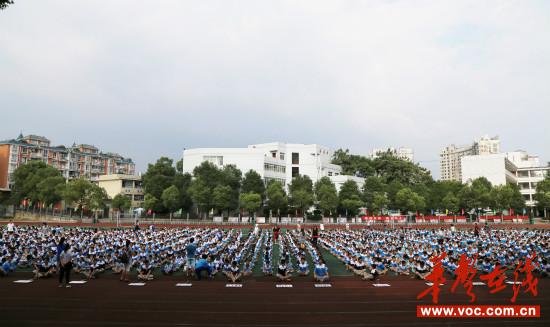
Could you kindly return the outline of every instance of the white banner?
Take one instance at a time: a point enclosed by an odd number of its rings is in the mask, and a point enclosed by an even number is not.
[[[213,217],[213,222],[219,223],[223,222],[223,217]]]
[[[256,223],[261,223],[261,224],[265,223],[266,219],[265,221],[265,217],[256,217]]]
[[[278,223],[278,217],[271,217],[270,220],[271,223]]]
[[[282,217],[281,219],[281,223],[286,224],[287,224],[291,223],[292,219],[289,217]]]
[[[329,217],[323,217],[322,221],[324,222],[322,223],[333,223],[333,218]]]
[[[250,221],[250,217],[241,217],[241,222],[244,223],[249,223]]]
[[[338,223],[347,223],[347,218],[345,217],[338,217],[337,220]]]
[[[228,222],[234,223],[238,223],[239,221],[239,217],[228,217]]]

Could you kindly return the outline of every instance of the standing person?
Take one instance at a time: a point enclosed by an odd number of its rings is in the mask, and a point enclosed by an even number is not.
[[[191,273],[195,268],[196,259],[195,258],[196,254],[197,246],[194,242],[194,238],[192,237],[191,236],[190,243],[186,246],[187,258],[187,276],[189,277]]]
[[[121,274],[120,281],[124,281],[128,283],[129,279],[128,277],[130,269],[132,265],[131,260],[131,254],[129,250],[129,241],[127,241],[122,251],[121,258],[120,256],[120,261],[122,264],[122,269]]]
[[[475,237],[479,237],[479,226],[477,222],[474,225],[474,233]]]
[[[63,279],[65,276],[65,288],[71,288],[70,281],[70,272],[72,268],[72,257],[73,253],[69,244],[65,244],[64,250],[60,255],[59,264],[60,262],[59,279],[59,287],[63,287]]]
[[[134,228],[134,232],[135,230],[136,232],[140,230],[139,224],[139,220],[136,220]]]
[[[61,267],[60,260],[60,256],[63,251],[64,251],[65,247],[65,237],[61,237],[61,238],[57,245],[56,252],[56,259],[58,266],[59,270]]]
[[[317,247],[317,241],[319,237],[319,232],[317,226],[314,226],[312,233],[312,242],[315,247]]]
[[[274,225],[276,226],[273,229],[273,236],[274,242],[277,242],[280,231],[280,227],[279,229],[278,225]]]

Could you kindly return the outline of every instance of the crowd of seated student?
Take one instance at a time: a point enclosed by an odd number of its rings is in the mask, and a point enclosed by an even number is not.
[[[453,275],[462,254],[471,259],[475,268],[480,272],[488,273],[494,270],[497,265],[513,271],[519,263],[534,254],[536,256],[534,262],[535,272],[544,277],[549,275],[550,268],[548,264],[550,236],[550,232],[543,230],[493,230],[489,233],[483,230],[478,237],[472,231],[464,230],[459,231],[441,230],[436,232],[432,230],[400,230],[372,230],[368,229],[360,231],[340,230],[325,231],[321,233],[320,244],[344,263],[349,270],[366,280],[373,280],[389,272],[399,275],[404,275],[424,279],[431,272],[434,263],[432,259],[446,253],[441,262],[444,269],[448,274]]]

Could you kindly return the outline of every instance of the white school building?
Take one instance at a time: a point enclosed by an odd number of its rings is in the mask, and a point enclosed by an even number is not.
[[[343,183],[348,180],[354,180],[361,189],[365,181],[361,177],[342,175],[342,167],[331,163],[332,151],[327,147],[316,144],[293,144],[277,142],[250,145],[245,148],[204,148],[186,149],[183,153],[183,173],[192,173],[193,169],[206,160],[220,167],[227,165],[234,165],[242,171],[243,175],[250,170],[254,170],[263,178],[265,183],[274,180],[281,182],[285,186],[289,185],[293,177],[299,175],[307,175],[314,183],[322,177],[327,176],[334,182],[338,190]]]

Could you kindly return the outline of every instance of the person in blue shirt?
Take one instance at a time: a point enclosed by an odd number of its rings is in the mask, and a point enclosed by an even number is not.
[[[186,247],[187,259],[187,276],[189,276],[196,265],[196,261],[195,256],[196,256],[197,246],[194,242],[194,238],[192,236],[189,243]]]
[[[329,276],[328,269],[325,264],[323,259],[319,259],[319,263],[315,265],[314,274],[314,280],[317,282],[326,282],[329,280]]]
[[[8,261],[6,257],[3,257],[0,264],[0,277],[3,277],[8,275],[11,271],[11,266],[9,260]]]
[[[195,267],[195,273],[199,282],[201,279],[201,272],[203,271],[207,271],[209,277],[212,277],[212,268],[209,264],[207,260],[207,255],[203,254],[201,258],[196,262]]]

